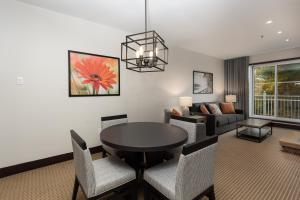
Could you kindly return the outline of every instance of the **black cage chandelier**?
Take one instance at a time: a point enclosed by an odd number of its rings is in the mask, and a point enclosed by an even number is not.
[[[159,34],[155,31],[147,31],[147,0],[145,0],[145,32],[130,35],[126,36],[126,42],[121,44],[121,60],[126,62],[126,69],[132,70],[138,72],[157,72],[164,71],[165,67],[168,63],[168,48],[165,44],[165,42]]]

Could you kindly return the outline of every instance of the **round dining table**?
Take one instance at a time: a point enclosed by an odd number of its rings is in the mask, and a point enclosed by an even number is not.
[[[140,163],[146,161],[147,166],[151,165],[151,166],[159,162],[163,159],[163,152],[182,146],[186,142],[188,138],[188,133],[183,129],[179,127],[169,124],[153,122],[133,122],[115,125],[114,125],[103,130],[100,134],[100,139],[102,143],[116,150],[121,152],[125,152],[125,159],[128,164],[132,165],[135,169],[141,168]],[[144,159],[144,154],[146,155],[146,159]]]

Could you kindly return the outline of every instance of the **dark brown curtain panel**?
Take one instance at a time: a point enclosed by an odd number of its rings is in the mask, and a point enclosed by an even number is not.
[[[224,73],[225,89],[224,93],[225,95],[229,94],[233,94],[237,96],[237,101],[234,106],[238,109],[242,109],[245,113],[245,117],[248,118],[249,106],[249,88],[248,79],[249,57],[239,57],[241,58],[237,58],[226,60],[224,62]]]

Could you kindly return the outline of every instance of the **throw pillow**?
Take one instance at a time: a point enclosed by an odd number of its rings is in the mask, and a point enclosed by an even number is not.
[[[181,113],[175,109],[173,108],[171,112],[171,115],[176,116],[181,116]]]
[[[218,115],[222,115],[222,113],[218,105],[216,104],[209,104],[209,108],[210,108],[212,114]]]
[[[205,105],[203,103],[200,107],[200,109],[201,113],[206,114],[210,114]]]
[[[235,114],[235,111],[233,103],[220,103],[221,110],[223,114]]]

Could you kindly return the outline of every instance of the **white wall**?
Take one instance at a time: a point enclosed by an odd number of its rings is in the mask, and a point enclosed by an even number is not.
[[[300,47],[297,48],[287,49],[286,50],[278,51],[270,53],[262,54],[251,56],[250,57],[250,63],[254,63],[267,61],[276,60],[285,59],[289,58],[300,57]]]
[[[69,133],[70,128],[78,131],[87,142],[89,146],[95,146],[99,144],[100,116],[128,113],[130,121],[163,121],[163,108],[177,104],[178,96],[187,95],[192,96],[192,70],[214,72],[214,95],[194,95],[194,102],[209,101],[223,98],[223,61],[218,59],[177,48],[170,48],[169,64],[166,71],[162,73],[148,73],[142,74],[125,70],[121,62],[121,97],[92,97],[68,98],[68,72],[67,49],[120,57],[120,44],[128,33],[123,31],[89,22],[76,18],[56,13],[10,0],[0,1],[0,55],[1,59],[0,72],[1,76],[0,83],[1,88],[0,111],[0,168],[64,153],[72,151]],[[23,76],[25,85],[16,85],[16,76]]]
[[[217,59],[179,48],[170,48],[169,65],[166,66],[166,71],[162,73],[154,73],[142,74],[140,75],[144,81],[143,87],[144,93],[142,94],[144,104],[148,110],[141,111],[144,113],[150,112],[145,120],[152,120],[162,119],[163,117],[162,107],[171,107],[174,105],[178,105],[178,96],[193,96],[193,102],[199,102],[223,100],[224,86],[224,71],[223,60]],[[214,94],[193,95],[192,84],[193,86],[193,70],[197,70],[207,72],[212,72],[214,77]],[[148,96],[143,95],[148,93]]]

